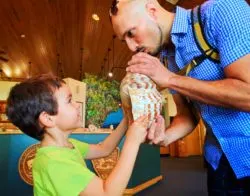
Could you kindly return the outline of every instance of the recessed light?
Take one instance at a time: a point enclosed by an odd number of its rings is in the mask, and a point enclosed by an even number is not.
[[[111,72],[109,72],[108,75],[110,78],[113,77],[113,73]]]
[[[15,74],[15,75],[19,76],[21,73],[21,69],[18,67],[17,67],[14,72]]]
[[[25,34],[21,34],[20,36],[21,38],[25,38],[26,37]]]
[[[92,17],[95,21],[99,21],[100,19],[98,15],[96,14],[92,14]]]
[[[5,68],[3,71],[7,77],[11,77],[11,72],[10,68]]]

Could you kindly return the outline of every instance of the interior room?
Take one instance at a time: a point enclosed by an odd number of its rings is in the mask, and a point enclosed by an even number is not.
[[[33,195],[33,188],[32,165],[36,152],[40,145],[39,141],[26,135],[18,128],[10,122],[6,114],[7,100],[10,90],[17,84],[39,74],[52,74],[62,79],[68,86],[72,93],[72,99],[80,106],[81,126],[73,131],[70,137],[87,143],[98,144],[114,132],[124,116],[120,94],[120,85],[127,72],[126,68],[134,53],[130,51],[125,42],[120,40],[113,30],[109,14],[109,10],[113,0],[2,0],[0,6],[0,105],[0,176],[1,180],[0,195],[15,195],[26,196]],[[207,196],[207,167],[203,155],[203,149],[207,130],[201,119],[190,134],[166,146],[155,145],[149,142],[141,144],[129,182],[123,194],[128,195],[149,196],[153,195],[186,196]],[[115,149],[108,157],[86,161],[87,167],[101,179],[106,180],[116,165],[124,145],[125,135]],[[164,118],[166,128],[171,124],[178,111],[172,95],[168,89],[161,89],[160,93],[163,100],[161,114]],[[177,6],[187,9],[191,9],[205,2],[205,0],[158,0],[161,6],[170,12],[175,12]]]

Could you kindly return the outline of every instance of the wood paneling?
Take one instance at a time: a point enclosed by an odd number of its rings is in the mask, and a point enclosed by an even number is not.
[[[9,69],[13,71],[12,77],[27,77],[29,72],[29,66],[28,62],[31,62],[31,71],[33,75],[39,73],[50,72],[61,75],[60,68],[58,74],[58,58],[57,54],[60,54],[59,58],[62,68],[64,77],[71,77],[79,79],[80,64],[83,63],[83,71],[98,74],[101,70],[108,47],[111,45],[113,31],[108,16],[108,11],[111,0],[26,0],[1,1],[0,12],[0,23],[1,27],[0,38],[0,45],[8,54],[9,62],[2,65],[5,71]],[[125,45],[115,39],[115,55],[120,58],[115,58],[115,64],[119,66],[123,65],[130,53]],[[100,21],[94,21],[91,16],[94,12],[100,16]],[[112,59],[110,51],[110,68],[113,64]],[[84,48],[82,60],[80,48]],[[108,66],[106,61],[105,70],[108,71]],[[25,38],[21,38],[21,34],[25,34]]]
[[[2,68],[8,75],[8,70],[12,71],[11,77],[27,77],[29,74],[29,62],[31,62],[31,71],[32,75],[49,72],[65,77],[71,77],[79,80],[81,62],[83,66],[83,72],[87,72],[95,74],[101,73],[101,67],[104,67],[103,73],[107,74],[108,70],[113,66],[126,66],[127,61],[131,58],[131,53],[125,44],[115,39],[115,53],[114,64],[112,59],[113,52],[111,51],[109,57],[109,69],[108,63],[104,61],[109,45],[112,49],[112,38],[113,32],[108,14],[108,10],[112,0],[7,0],[2,0],[0,7],[0,23],[1,27],[0,36],[0,49],[8,53],[9,62],[1,64]],[[180,0],[178,5],[190,8],[203,1],[200,0],[190,1]],[[125,70],[119,69],[115,69],[114,78],[119,80],[125,75]],[[158,0],[167,9],[172,10],[174,6],[164,0]],[[100,16],[100,21],[94,21],[91,16],[94,12]],[[61,70],[58,66],[58,58],[57,54],[60,54],[59,58]],[[84,49],[82,59],[80,48]],[[21,34],[25,34],[25,38],[21,38]]]
[[[203,153],[203,148],[205,137],[206,130],[204,125],[202,121],[201,120],[195,129],[194,129],[192,133],[191,133],[187,136],[169,145],[170,151],[170,155],[173,156],[180,157],[184,157],[196,155],[202,155]]]

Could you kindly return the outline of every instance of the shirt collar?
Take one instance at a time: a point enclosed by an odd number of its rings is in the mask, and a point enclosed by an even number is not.
[[[173,24],[171,31],[171,34],[186,33],[187,33],[189,21],[189,18],[190,10],[187,10],[178,6],[176,8],[176,13]]]

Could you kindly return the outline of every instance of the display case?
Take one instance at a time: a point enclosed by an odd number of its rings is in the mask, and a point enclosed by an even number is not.
[[[1,146],[0,151],[1,156],[0,167],[0,182],[1,180],[0,191],[1,195],[10,195],[33,196],[33,188],[29,182],[32,172],[31,173],[32,162],[35,155],[33,146],[40,144],[38,143],[40,142],[24,134],[5,134],[0,136],[0,142]],[[162,178],[160,167],[160,156],[159,147],[147,144],[142,144],[140,147],[131,176],[126,189],[123,195],[134,195],[143,190],[159,182]],[[91,144],[97,144],[101,142],[112,132],[105,129],[98,132],[84,131],[84,133],[74,133],[69,137]],[[109,172],[115,162],[110,162],[110,157],[113,154],[99,161],[99,163],[95,163],[90,160],[86,160],[87,167],[97,175],[103,178]],[[122,151],[125,136],[118,145],[119,151]],[[119,152],[115,152],[117,156]]]
[[[6,106],[7,102],[4,100],[0,100],[0,134],[16,133],[20,133],[20,129],[19,131],[18,128],[13,125],[8,119],[6,113]]]
[[[0,100],[0,122],[3,123],[7,123],[8,122],[7,117],[5,113],[6,107],[6,101]]]

